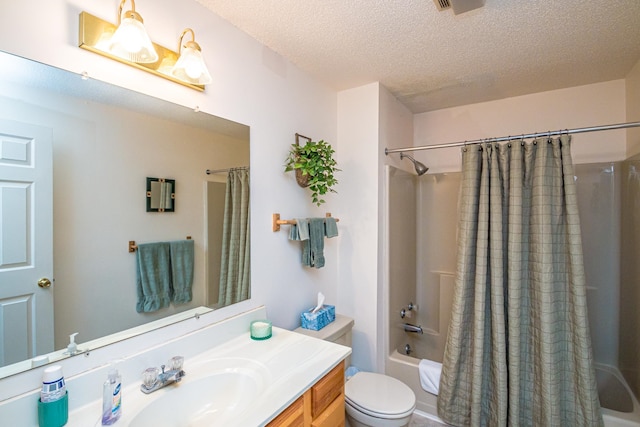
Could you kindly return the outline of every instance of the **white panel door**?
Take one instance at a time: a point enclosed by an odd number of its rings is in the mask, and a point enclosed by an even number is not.
[[[33,125],[0,119],[0,367],[42,354],[54,351],[53,298],[53,254],[52,244],[53,236],[52,133],[51,129]]]

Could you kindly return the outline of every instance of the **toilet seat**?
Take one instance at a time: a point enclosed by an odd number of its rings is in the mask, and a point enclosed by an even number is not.
[[[397,379],[381,374],[366,372],[359,372],[345,383],[345,399],[348,404],[358,411],[376,418],[389,419],[397,419],[409,416],[414,411],[416,404],[415,394],[409,387]]]

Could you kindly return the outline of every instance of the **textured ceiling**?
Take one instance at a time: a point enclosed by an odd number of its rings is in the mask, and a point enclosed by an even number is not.
[[[330,87],[341,90],[379,81],[414,113],[568,87],[623,78],[640,58],[640,0],[565,0],[561,1],[535,0],[487,0],[484,7],[455,16],[451,10],[438,12],[432,0],[196,0]]]

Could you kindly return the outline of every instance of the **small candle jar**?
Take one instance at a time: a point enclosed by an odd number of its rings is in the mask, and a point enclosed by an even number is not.
[[[250,334],[252,339],[257,340],[266,340],[272,336],[272,325],[271,321],[267,320],[257,320],[252,322],[251,321],[250,330]]]

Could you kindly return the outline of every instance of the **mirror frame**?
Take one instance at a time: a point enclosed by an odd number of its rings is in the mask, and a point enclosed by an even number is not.
[[[146,212],[175,212],[175,180],[171,179],[147,177],[146,180]],[[162,190],[160,190],[160,194],[153,194],[157,192],[153,183],[159,183],[161,186],[165,184],[170,188],[168,197],[171,203],[170,207],[163,206]],[[159,206],[155,207],[154,196],[160,199],[159,202]]]

